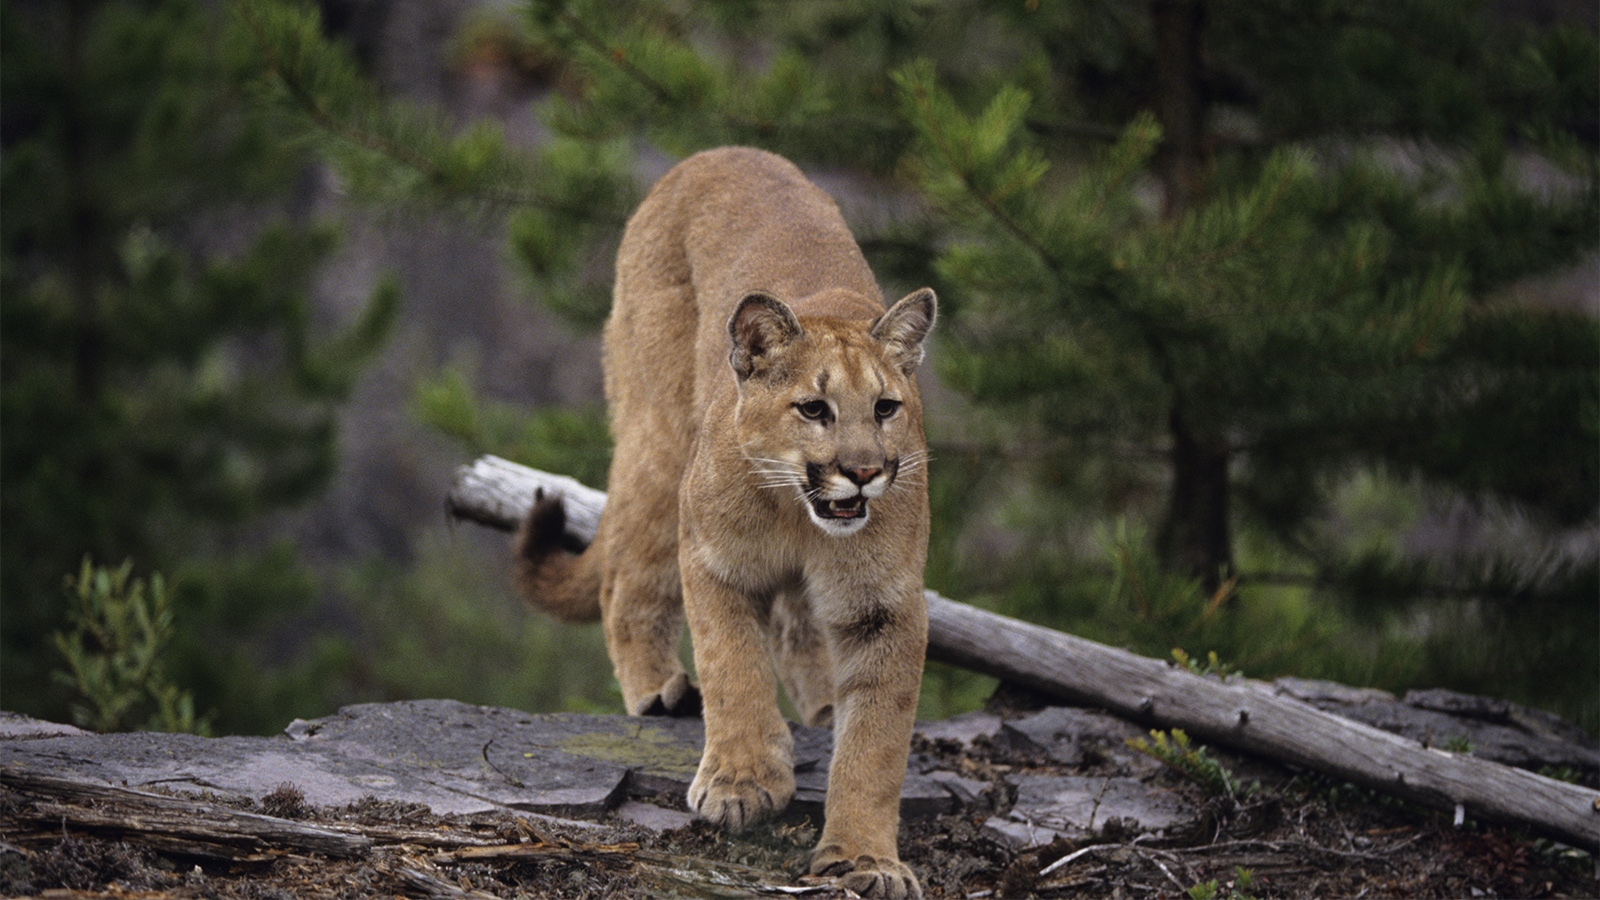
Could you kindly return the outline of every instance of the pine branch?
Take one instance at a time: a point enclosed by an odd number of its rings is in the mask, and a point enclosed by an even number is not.
[[[608,60],[614,67],[665,103],[675,106],[682,105],[680,99],[663,84],[632,62],[625,48],[608,44],[604,38],[584,21],[563,7],[557,14],[557,19],[574,33],[580,41],[594,51],[599,58]]]
[[[1058,281],[1064,280],[1065,266],[1062,260],[1030,231],[1005,211],[994,195],[979,186],[972,167],[961,164],[956,140],[944,132],[940,118],[934,111],[935,100],[923,73],[907,71],[898,74],[896,79],[918,108],[922,127],[930,142],[939,153],[944,170],[957,179],[969,197],[1004,231],[1038,258]]]
[[[275,42],[273,28],[258,14],[257,3],[252,0],[234,0],[234,7],[248,27],[263,58],[267,73],[281,84],[297,110],[319,129],[338,142],[364,150],[418,175],[423,184],[446,195],[480,200],[495,206],[535,208],[579,218],[593,218],[593,209],[576,207],[544,194],[508,186],[502,179],[475,186],[412,143],[360,125],[336,111],[336,107],[314,89],[304,71],[286,59]],[[531,161],[513,163],[503,158],[490,160],[505,168],[536,169]],[[366,96],[356,102],[377,109],[384,105],[375,96]],[[390,122],[398,125],[404,114],[392,107],[386,112]],[[316,49],[325,54],[337,53],[337,49],[326,44]],[[302,33],[319,24],[314,20],[302,23]]]
[[[942,170],[955,179],[963,192],[1002,232],[1037,258],[1058,285],[1073,281],[1067,261],[1034,230],[1015,217],[1002,205],[1000,192],[986,189],[980,182],[978,168],[985,160],[977,158],[979,151],[946,130],[945,118],[974,132],[981,126],[962,118],[947,101],[935,95],[931,66],[908,67],[895,75],[902,92],[914,107],[916,122],[935,151]],[[1097,295],[1133,332],[1145,347],[1164,384],[1183,403],[1183,385],[1173,353],[1154,320],[1133,306],[1115,289],[1102,285]],[[1095,218],[1103,214],[1116,185],[1131,173],[1135,160],[1143,156],[1137,151],[1149,138],[1153,123],[1141,117],[1128,128],[1112,154],[1112,184],[1104,189],[1093,209]],[[989,144],[991,162],[999,158],[1000,143],[993,135],[982,138]],[[985,118],[997,118],[994,110],[1002,98],[997,96]],[[983,130],[992,131],[1001,123],[985,121]],[[1080,234],[1087,223],[1077,223]],[[965,158],[974,157],[968,166]]]
[[[1270,224],[1275,224],[1275,215],[1282,201],[1302,173],[1281,155],[1269,162],[1265,180],[1271,183],[1266,186],[1258,185],[1242,205],[1249,218],[1245,230],[1220,247],[1191,256],[1173,256],[1157,270],[1168,275],[1175,275],[1181,271],[1212,268],[1237,259],[1251,251],[1260,249],[1257,240]],[[1205,209],[1196,209],[1190,213],[1190,220],[1185,226],[1191,229],[1200,229],[1205,217]]]
[[[794,155],[802,163],[806,157],[827,157],[805,145],[812,135],[833,147],[843,137],[879,134],[875,145],[896,144],[899,123],[887,115],[838,111],[843,97],[855,93],[836,83],[833,72],[820,66],[806,68],[801,79],[806,99],[826,98],[822,109],[793,104],[784,87],[794,81],[781,51],[765,71],[743,69],[729,59],[719,67],[681,40],[657,33],[636,41],[609,36],[566,3],[556,2],[549,21],[566,29],[559,39],[598,74],[606,70],[642,90],[649,100],[639,103],[628,97],[585,98],[589,115],[613,102],[609,111],[651,131],[669,122],[675,132],[665,143],[698,148],[709,143],[753,141],[772,151]],[[674,58],[693,60],[693,67],[678,71],[663,61],[653,71],[648,63]],[[689,30],[685,15],[671,19],[670,31]],[[697,76],[687,80],[687,87],[674,85],[682,74]],[[688,131],[689,140],[677,141],[677,131]],[[853,164],[861,164],[860,158],[848,157]],[[770,89],[777,89],[777,96],[768,96]],[[692,89],[707,84],[706,91]]]

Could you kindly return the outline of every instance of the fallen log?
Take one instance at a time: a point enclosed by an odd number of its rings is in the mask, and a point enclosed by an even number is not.
[[[71,828],[147,845],[171,854],[232,860],[265,859],[274,851],[312,852],[335,858],[364,855],[373,845],[371,838],[331,828],[236,809],[192,797],[163,795],[115,786],[74,781],[37,772],[9,768],[0,774],[0,786],[36,798],[33,806],[11,815],[57,835]]]
[[[1328,713],[1255,682],[1202,677],[1179,667],[949,600],[929,591],[929,658],[1017,683],[1069,702],[1101,707],[1128,719],[1161,728],[1178,728],[1203,741],[1297,765],[1464,817],[1509,824],[1595,852],[1600,850],[1600,792],[1467,755],[1439,749]],[[564,499],[570,536],[585,544],[593,538],[605,495],[568,479],[488,456],[459,469],[446,503],[453,515],[505,530],[514,530],[537,496],[560,495]]]

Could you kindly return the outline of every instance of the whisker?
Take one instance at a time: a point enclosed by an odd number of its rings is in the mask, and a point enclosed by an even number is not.
[[[750,466],[750,471],[757,479],[757,487],[762,489],[804,488],[805,484],[804,468],[785,460],[745,455],[745,459]]]
[[[901,457],[898,473],[904,475],[925,472],[928,462],[932,459],[930,452],[924,450],[907,454]]]
[[[892,491],[903,485],[920,487],[926,485],[926,466],[931,457],[931,453],[925,449],[906,453],[899,458],[894,479],[885,491]]]

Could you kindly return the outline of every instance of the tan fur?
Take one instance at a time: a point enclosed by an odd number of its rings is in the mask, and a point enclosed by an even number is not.
[[[871,896],[920,896],[918,882],[896,853],[898,809],[926,644],[927,622],[921,589],[929,526],[920,399],[912,376],[935,315],[932,291],[916,291],[885,312],[875,280],[831,199],[780,157],[756,150],[729,147],[695,155],[662,177],[627,226],[619,252],[614,305],[603,336],[606,388],[616,446],[598,538],[580,557],[561,550],[558,503],[539,504],[519,538],[519,581],[534,603],[570,618],[600,618],[629,713],[694,714],[703,698],[707,747],[687,799],[699,815],[737,829],[783,809],[795,792],[790,733],[777,708],[773,664],[802,717],[837,729],[824,828],[810,868]],[[675,649],[687,616],[700,689],[690,686]]]

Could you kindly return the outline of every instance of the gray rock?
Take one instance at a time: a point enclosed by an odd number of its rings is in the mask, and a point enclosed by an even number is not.
[[[413,758],[418,763],[398,762],[356,745],[309,746],[284,737],[243,737],[203,738],[187,735],[132,733],[67,735],[23,740],[0,740],[0,767],[16,767],[86,782],[195,793],[209,792],[258,800],[287,783],[300,790],[309,804],[340,807],[366,797],[422,803],[441,815],[480,813],[502,806],[487,795],[481,778],[457,777],[418,753]]]
[[[1102,833],[1109,827],[1124,834],[1159,831],[1190,826],[1200,819],[1201,811],[1177,792],[1128,777],[1025,775],[1016,778],[1017,796],[1014,808],[1006,815],[989,820],[985,827],[1001,838],[1024,848],[1045,845],[1061,837],[1078,840]]]
[[[369,761],[390,770],[414,771],[430,782],[498,807],[556,815],[597,816],[622,801],[631,773],[645,784],[670,786],[693,779],[703,732],[698,720],[643,719],[620,716],[534,715],[501,708],[472,706],[447,699],[350,706],[325,719],[294,722],[287,731],[298,745],[318,752]]]
[[[1107,761],[1124,773],[1142,777],[1159,770],[1160,764],[1128,746],[1127,741],[1147,736],[1147,732],[1135,725],[1101,710],[1072,707],[1050,707],[1005,723],[999,739],[1013,750],[1025,750],[1053,763],[1068,766],[1096,765]]]
[[[981,737],[991,741],[1003,726],[1003,720],[998,714],[982,710],[959,714],[948,719],[932,722],[918,722],[915,733],[929,741],[951,741],[969,749]]]
[[[83,730],[70,725],[47,722],[16,713],[0,711],[0,738],[21,738],[87,734]]]
[[[615,811],[616,817],[649,830],[659,832],[678,829],[688,825],[695,819],[692,814],[679,810],[669,809],[658,805],[632,800],[628,800],[619,805]]]
[[[926,777],[946,791],[956,807],[970,807],[980,809],[993,806],[993,801],[988,797],[994,785],[989,782],[963,776],[951,772],[935,770],[927,773]]]
[[[812,765],[807,765],[800,753],[801,746],[798,738],[796,746],[796,794],[786,812],[787,817],[810,818],[816,822],[822,821],[831,759],[831,734],[829,734],[830,751],[828,756],[819,758]],[[915,771],[907,771],[902,788],[900,814],[903,819],[925,818],[951,811],[955,805],[955,795],[935,778]],[[810,732],[822,729],[802,729]]]
[[[348,706],[329,717],[293,721],[282,736],[205,738],[188,735],[145,733],[99,735],[19,717],[6,718],[7,730],[0,734],[0,765],[91,782],[247,797],[257,800],[290,783],[314,806],[342,806],[367,798],[422,803],[439,815],[453,815],[508,810],[552,816],[596,818],[622,804],[627,795],[683,794],[695,775],[703,745],[703,725],[699,719],[639,718],[616,715],[533,714],[442,699]],[[798,790],[793,813],[821,820],[832,740],[829,730],[794,726]],[[908,775],[902,810],[908,818],[936,814],[952,808],[952,794],[929,777]],[[628,815],[679,828],[687,814],[661,815],[633,806]]]
[[[11,715],[0,716],[0,778],[22,770],[82,782],[250,798],[257,801],[288,783],[311,805],[338,807],[367,798],[423,804],[441,816],[511,811],[545,817],[618,818],[656,831],[680,828],[692,820],[680,803],[699,765],[704,727],[698,719],[636,718],[617,715],[535,714],[444,700],[354,705],[325,718],[294,722],[280,736],[215,738],[147,733],[100,735]],[[1101,711],[1052,707],[1007,721],[989,713],[971,713],[948,722],[919,724],[917,732],[935,746],[918,748],[902,792],[901,817],[911,819],[959,810],[976,817],[991,814],[985,827],[998,838],[1029,848],[1061,838],[1115,837],[1189,827],[1201,816],[1194,802],[1154,781],[1161,764],[1126,745],[1145,731]],[[1464,733],[1480,753],[1499,752],[1493,736],[1504,731],[1507,746],[1538,745],[1581,761],[1587,738],[1520,706],[1437,692],[1418,692],[1401,702],[1390,695],[1311,682],[1280,682],[1260,689],[1290,691],[1334,712],[1404,733],[1432,734],[1436,742]],[[793,726],[797,793],[785,817],[822,822],[832,749],[831,731]]]

